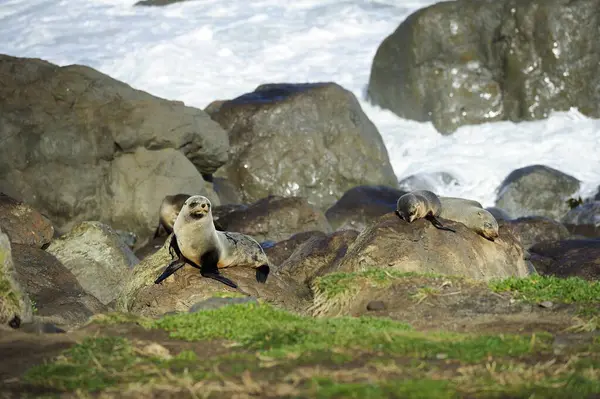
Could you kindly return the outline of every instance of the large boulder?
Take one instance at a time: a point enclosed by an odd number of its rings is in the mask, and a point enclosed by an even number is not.
[[[287,239],[294,234],[316,230],[327,233],[331,231],[331,227],[322,211],[307,202],[306,198],[298,197],[291,197],[269,196],[249,205],[227,213],[215,220],[215,224],[219,230],[244,233],[251,236],[259,241],[278,241]]]
[[[323,275],[335,270],[337,263],[341,261],[346,254],[349,246],[353,243],[359,233],[354,230],[342,230],[323,236],[314,236],[296,248],[294,252],[282,263],[278,269],[283,275],[287,275],[299,283],[309,284],[315,277]]]
[[[334,83],[312,83],[308,84],[271,84],[259,86],[255,91],[207,108],[212,118],[228,131],[231,148],[229,162],[217,172],[216,176],[225,177],[241,189],[243,203],[250,203],[269,195],[300,196],[308,198],[309,202],[324,210],[353,186],[367,184],[381,184],[397,187],[397,182],[383,140],[376,127],[364,113],[354,95],[349,91]]]
[[[335,229],[354,229],[360,231],[377,218],[387,213],[395,211],[398,198],[407,192],[390,187],[389,186],[360,186],[354,187],[344,193],[342,197],[326,211],[325,215],[331,225]]]
[[[389,213],[380,218],[364,230],[360,234],[348,249],[346,254],[333,271],[355,272],[374,267],[385,269],[389,268],[405,272],[430,272],[448,275],[456,275],[481,280],[487,280],[512,276],[522,277],[529,274],[523,247],[515,237],[502,225],[499,230],[499,237],[493,241],[487,240],[461,223],[439,218],[442,224],[455,230],[454,232],[438,229],[425,219],[419,219],[411,223],[404,222],[394,213]]]
[[[238,285],[238,289],[234,289],[212,279],[202,277],[197,269],[187,265],[157,285],[154,281],[172,260],[168,247],[171,236],[169,236],[162,247],[136,265],[115,305],[117,310],[153,317],[159,316],[169,312],[185,312],[198,302],[220,293],[248,295],[276,304],[291,310],[300,311],[307,307],[310,294],[308,287],[297,284],[291,278],[279,275],[276,270],[271,270],[265,284],[257,283],[254,269],[238,267],[231,267],[220,270],[222,274],[233,281]]]
[[[390,110],[402,117],[422,121],[431,121],[441,133],[452,133],[458,126],[498,120],[532,120],[546,117],[553,110],[565,110],[575,107],[588,116],[600,117],[600,77],[598,66],[600,62],[600,43],[595,39],[600,32],[600,0],[571,1],[567,0],[460,0],[443,2],[418,10],[401,23],[396,30],[381,43],[373,60],[368,90],[368,95],[372,102]]]
[[[135,89],[89,67],[74,65],[61,67],[41,60],[0,55],[0,170],[0,190],[31,205],[48,216],[61,233],[70,230],[74,224],[86,220],[99,220],[147,238],[154,230],[148,226],[157,222],[156,210],[165,195],[188,190],[201,193],[206,192],[201,173],[210,174],[227,161],[228,139],[226,132],[203,111],[186,106],[181,102],[165,100]],[[118,215],[117,220],[125,225],[114,225],[113,215]],[[154,209],[151,223],[146,209]]]
[[[596,239],[569,239],[571,240],[548,241],[539,243],[533,246],[529,250],[532,255],[531,260],[539,274],[567,277],[575,276],[590,280],[600,280],[600,240]]]
[[[72,328],[84,324],[92,315],[109,310],[97,298],[85,292],[73,274],[65,267],[51,254],[43,250],[30,246],[15,244],[13,248],[13,258],[18,280],[34,303],[34,318],[42,322],[52,323],[61,327]]]
[[[7,235],[0,228],[0,326],[14,321],[16,316],[22,322],[30,322],[32,319],[32,304],[29,297],[19,282],[12,256],[12,251],[11,244]]]
[[[576,194],[580,187],[580,180],[555,169],[542,165],[532,165],[512,171],[499,186],[496,202],[496,206],[503,209],[513,218],[528,216],[544,216],[559,221],[569,210],[568,199]]]
[[[116,299],[122,288],[131,270],[139,261],[132,251],[112,228],[99,222],[85,222],[78,225],[68,233],[53,241],[47,248],[47,252],[55,256],[67,269],[71,271],[83,289],[106,305]]]
[[[49,243],[52,239],[54,235],[54,228],[51,221],[36,210],[30,206],[20,201],[18,201],[3,193],[0,193],[0,224],[12,243],[36,246],[41,248]]]
[[[539,242],[548,241],[554,241],[566,239],[570,236],[570,233],[564,225],[554,220],[544,217],[535,216],[531,217],[524,217],[502,222],[504,226],[509,229],[512,233],[521,243],[525,249],[527,249]]]
[[[572,209],[562,218],[562,222],[566,224],[575,225],[588,225],[596,227],[600,227],[600,200],[586,202]]]
[[[305,242],[314,237],[325,237],[328,235],[321,231],[315,230],[304,232],[295,234],[288,238],[288,239],[277,242],[272,242],[272,241],[261,244],[265,253],[268,258],[270,263],[277,266],[280,265],[289,258],[292,253],[301,245]]]

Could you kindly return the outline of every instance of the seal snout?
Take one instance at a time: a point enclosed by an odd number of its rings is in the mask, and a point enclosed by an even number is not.
[[[210,211],[210,202],[203,197],[199,196],[200,197],[194,197],[190,198],[186,204],[188,211],[189,215],[196,219],[200,219],[207,215]]]

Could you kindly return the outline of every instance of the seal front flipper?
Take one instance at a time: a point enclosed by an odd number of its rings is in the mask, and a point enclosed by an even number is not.
[[[177,235],[173,234],[169,245],[169,252],[174,260],[176,258],[182,259],[182,255],[177,242],[176,236]]]
[[[185,260],[180,259],[176,259],[170,263],[159,277],[155,280],[155,284],[158,284],[168,277],[174,273],[186,264]]]
[[[265,264],[256,268],[256,280],[260,283],[265,283],[269,274],[270,270],[269,266]]]
[[[453,229],[448,227],[443,226],[436,217],[431,214],[428,214],[425,218],[431,222],[436,228],[443,230],[451,231],[452,232],[457,232]]]

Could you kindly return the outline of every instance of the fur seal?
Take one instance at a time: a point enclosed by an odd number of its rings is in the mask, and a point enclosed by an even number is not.
[[[466,199],[447,197],[440,197],[441,207],[440,217],[462,223],[470,229],[487,239],[493,241],[499,236],[498,230],[499,226],[497,221],[493,215],[482,207],[477,201]]]
[[[178,215],[183,205],[190,195],[186,194],[177,194],[175,195],[166,195],[162,202],[159,209],[159,223],[155,231],[154,238],[160,237],[163,229],[168,236],[173,230],[173,226]]]
[[[199,269],[202,276],[214,279],[234,288],[238,288],[236,284],[219,273],[219,269],[233,266],[250,267],[256,269],[256,278],[258,282],[264,283],[268,276],[270,269],[268,258],[259,243],[249,236],[240,233],[217,231],[214,225],[212,214],[212,205],[207,197],[196,195],[188,198],[184,203],[175,221],[169,249],[173,258],[178,258],[169,264],[163,273],[154,282],[158,284],[187,263]]]
[[[453,229],[443,226],[436,217],[440,215],[441,207],[442,207],[438,196],[433,192],[426,190],[416,190],[401,196],[397,201],[396,214],[402,219],[410,223],[417,219],[424,218],[430,221],[438,229],[456,232]]]

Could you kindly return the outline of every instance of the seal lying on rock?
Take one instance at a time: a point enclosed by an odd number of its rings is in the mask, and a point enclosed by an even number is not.
[[[162,202],[159,209],[159,223],[155,231],[154,238],[160,237],[162,229],[169,235],[173,230],[173,226],[178,215],[183,205],[190,195],[186,194],[178,194],[174,195],[166,195]]]
[[[219,269],[233,266],[250,267],[256,269],[256,280],[263,284],[266,280],[270,270],[268,258],[257,241],[246,235],[239,233],[217,231],[214,226],[210,201],[205,196],[195,195],[186,200],[173,225],[173,233],[170,244],[170,250],[173,257],[177,257],[154,282],[158,284],[187,263],[200,269],[201,276],[214,279],[234,288],[238,288],[236,284],[219,273]]]
[[[436,217],[440,216],[440,212],[442,207],[438,196],[433,192],[426,190],[415,190],[400,197],[397,202],[396,214],[402,219],[410,223],[417,219],[424,218],[430,221],[438,229],[456,232],[453,229],[443,226]]]
[[[467,199],[451,197],[439,197],[441,204],[441,208],[440,217],[461,223],[485,238],[489,240],[494,241],[499,235],[498,229],[499,229],[498,223],[494,216],[488,211],[484,209],[479,202]]]

